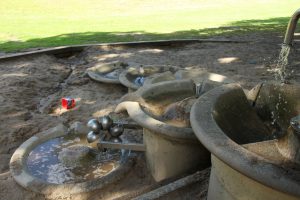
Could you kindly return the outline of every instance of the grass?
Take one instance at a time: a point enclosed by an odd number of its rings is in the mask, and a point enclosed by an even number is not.
[[[299,5],[299,0],[206,0],[84,0],[0,0],[0,51],[9,51],[7,52],[36,47],[46,47],[87,43],[110,42],[141,40],[166,39],[177,38],[201,38],[215,35],[224,34],[240,33],[252,31],[274,31],[283,32],[287,24],[289,17],[298,8],[294,5]]]

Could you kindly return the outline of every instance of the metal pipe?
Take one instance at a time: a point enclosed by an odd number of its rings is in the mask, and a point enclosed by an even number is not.
[[[118,143],[106,141],[100,141],[97,145],[98,149],[103,149],[107,148],[114,149],[126,149],[134,151],[146,151],[146,148],[144,144],[134,143]]]
[[[120,124],[122,124],[125,129],[142,129],[142,127],[136,123],[130,122],[120,122]]]
[[[133,200],[150,200],[159,199],[164,197],[170,193],[188,186],[194,184],[198,182],[205,182],[207,179],[208,175],[210,171],[210,168],[206,168],[205,170],[199,171],[193,174],[177,180],[173,182],[156,189],[152,191],[141,195],[137,197],[133,198]]]
[[[284,44],[287,45],[292,46],[293,42],[294,34],[297,24],[298,21],[300,17],[300,9],[296,10],[295,12],[292,16],[289,22],[285,36],[284,40]]]
[[[290,120],[290,124],[296,134],[297,133],[299,136],[300,134],[300,115],[299,115],[295,117],[294,117]]]

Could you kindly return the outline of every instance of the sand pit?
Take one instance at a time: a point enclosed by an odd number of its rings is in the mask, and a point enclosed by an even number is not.
[[[122,199],[129,199],[143,192],[148,191],[158,186],[148,173],[143,156],[139,155],[133,170],[122,180],[117,184],[99,191],[73,196],[66,194],[62,197],[48,196],[39,195],[24,189],[15,183],[9,172],[9,160],[16,148],[27,139],[39,132],[62,123],[68,126],[77,121],[85,123],[91,118],[101,116],[112,112],[122,96],[127,93],[127,88],[117,85],[100,83],[90,80],[85,73],[86,69],[98,63],[106,63],[114,61],[118,61],[135,65],[173,65],[185,68],[205,69],[211,72],[224,75],[238,82],[245,88],[249,89],[259,83],[266,81],[274,80],[273,72],[275,67],[274,61],[277,59],[282,39],[276,35],[261,35],[253,34],[231,38],[258,41],[250,43],[201,43],[183,46],[165,47],[137,47],[127,48],[116,47],[112,48],[96,47],[89,47],[82,52],[66,58],[60,58],[50,55],[38,55],[0,62],[0,199],[76,199],[113,199],[126,196]],[[167,195],[162,199],[205,199],[209,174],[203,173],[206,181],[201,182]],[[293,63],[294,75],[294,80],[300,81],[300,67],[296,66],[299,62],[300,54],[292,51],[290,59]],[[75,98],[77,103],[75,108],[68,110],[61,108],[60,99],[67,96]],[[141,135],[128,132],[127,137],[134,141],[141,141]]]

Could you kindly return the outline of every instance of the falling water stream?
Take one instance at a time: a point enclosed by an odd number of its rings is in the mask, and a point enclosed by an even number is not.
[[[280,130],[279,123],[280,125],[280,112],[288,112],[287,106],[288,104],[288,100],[283,96],[282,95],[280,91],[280,86],[284,86],[283,85],[288,83],[287,79],[293,72],[293,70],[289,70],[288,68],[289,62],[288,58],[290,53],[291,47],[290,45],[282,44],[281,49],[278,60],[276,61],[275,76],[275,80],[277,84],[278,93],[270,94],[272,95],[268,97],[271,99],[272,98],[278,98],[277,102],[275,106],[275,110],[271,112],[271,117],[272,119],[271,124],[276,130],[277,128],[277,134],[274,135],[274,137],[280,137],[284,135],[285,131],[286,130]]]
[[[280,52],[279,57],[277,61],[275,72],[275,78],[276,80],[282,82],[280,83],[285,83],[286,81],[286,79],[289,74],[287,71],[288,62],[288,58],[290,51],[291,47],[292,46],[283,44]]]

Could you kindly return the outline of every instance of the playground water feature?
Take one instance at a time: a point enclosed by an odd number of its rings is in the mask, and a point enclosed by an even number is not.
[[[277,98],[282,98],[280,96]],[[286,58],[284,55],[283,58]],[[284,75],[284,73],[282,73],[283,75]],[[288,53],[287,54],[288,56]],[[278,105],[278,107],[279,107],[279,106]],[[84,152],[85,152],[85,151],[84,150]],[[283,77],[284,77],[284,76],[283,76]]]

